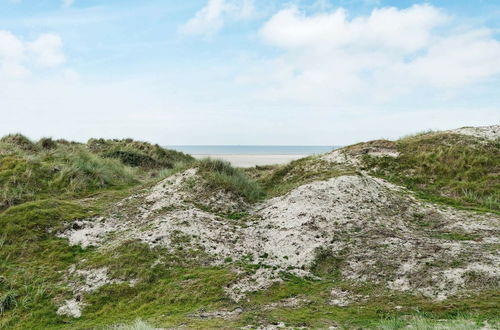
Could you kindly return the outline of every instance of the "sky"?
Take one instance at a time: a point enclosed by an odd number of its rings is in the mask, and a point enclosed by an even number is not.
[[[392,139],[424,130],[500,124],[500,0],[391,1],[387,0],[191,0],[0,0],[0,135],[19,132],[33,139],[44,137],[64,138],[83,142],[92,137],[117,138],[129,137],[167,145],[218,145],[342,145],[379,138]]]

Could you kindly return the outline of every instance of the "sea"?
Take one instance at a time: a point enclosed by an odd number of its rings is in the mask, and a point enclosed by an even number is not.
[[[293,146],[263,145],[177,145],[175,146],[166,146],[167,148],[172,149],[193,155],[312,155],[325,153],[340,147],[338,146]]]

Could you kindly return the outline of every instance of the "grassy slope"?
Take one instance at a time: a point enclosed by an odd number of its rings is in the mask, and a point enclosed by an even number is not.
[[[345,166],[333,166],[330,162],[320,159],[317,155],[296,160],[284,165],[278,166],[258,167],[245,170],[247,174],[255,178],[260,183],[268,197],[273,197],[283,195],[301,185],[315,181],[324,180],[341,175],[356,174],[355,169]]]
[[[65,198],[71,198],[87,196],[104,189],[122,189],[131,187],[145,181],[149,177],[159,175],[162,169],[172,168],[180,163],[188,163],[193,161],[193,157],[171,150],[167,150],[156,145],[130,140],[91,140],[86,144],[63,141],[54,141],[46,138],[34,143],[21,135],[9,135],[0,139],[0,210],[10,206],[37,199],[42,199],[57,196]]]
[[[236,304],[227,299],[222,288],[235,279],[230,260],[226,266],[214,267],[207,264],[207,256],[195,254],[182,248],[182,239],[179,239],[177,252],[171,253],[161,249],[153,249],[132,241],[105,253],[68,246],[66,240],[57,238],[47,230],[60,227],[63,223],[77,218],[89,217],[103,212],[111,203],[140,189],[142,184],[148,184],[151,176],[161,177],[162,171],[165,175],[180,170],[161,166],[161,157],[155,155],[155,147],[141,143],[110,141],[109,143],[97,143],[98,147],[45,140],[36,144],[19,136],[4,138],[0,144],[1,184],[10,191],[4,200],[9,200],[11,193],[17,197],[3,206],[14,205],[0,212],[0,328],[71,328],[72,330],[108,326],[109,324],[130,323],[141,318],[156,326],[235,327],[250,324],[285,322],[292,326],[325,327],[340,324],[349,327],[384,327],[389,329],[400,329],[411,322],[432,323],[434,319],[450,319],[450,322],[481,323],[485,320],[498,325],[499,292],[492,291],[478,293],[478,296],[457,298],[438,303],[423,298],[393,292],[373,285],[361,285],[344,281],[334,270],[335,264],[342,261],[319,257],[314,268],[322,280],[302,279],[285,273],[282,276],[285,282],[275,285],[268,290],[251,295],[249,301]],[[72,295],[68,288],[63,285],[64,272],[71,264],[80,263],[90,268],[108,267],[113,277],[125,280],[139,278],[136,286],[130,287],[128,284],[107,285],[85,298],[90,304],[80,319],[56,316],[57,306]],[[289,165],[264,170],[259,179],[268,196],[280,195],[299,185],[318,179],[324,179],[344,173],[355,173],[349,168],[330,168],[321,162],[312,172],[309,165],[317,163],[317,159],[310,158]],[[201,173],[211,184],[235,192],[251,202],[262,198],[262,191],[253,180],[224,163],[205,161],[197,163]],[[345,307],[329,305],[331,288],[343,288],[359,294],[372,293],[367,301]],[[189,316],[201,309],[209,311],[227,308],[230,310],[240,306],[245,311],[233,320],[201,319]],[[300,308],[279,307],[265,311],[261,306],[296,296],[311,301]],[[34,161],[38,165],[11,171],[10,159],[15,158],[23,164]],[[266,265],[247,265],[248,273]],[[173,162],[189,162],[189,158],[173,159]],[[77,173],[71,176],[62,176],[61,172]],[[159,257],[165,262],[161,264],[154,263]],[[158,163],[151,163],[152,158],[159,157]],[[83,153],[87,158],[82,158],[73,154]],[[125,157],[121,150],[132,153]],[[124,174],[132,180],[124,181]],[[481,182],[476,182],[475,187],[481,187]],[[250,173],[257,177],[262,173]]]
[[[500,212],[500,141],[489,141],[467,136],[447,133],[427,133],[396,140],[396,146],[401,155],[397,158],[387,157],[375,157],[365,156],[363,160],[365,169],[376,175],[414,191],[421,197],[434,202],[442,202],[458,207],[497,212]]]

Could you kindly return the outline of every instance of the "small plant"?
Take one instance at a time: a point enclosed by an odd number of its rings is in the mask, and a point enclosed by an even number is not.
[[[13,290],[8,290],[0,295],[0,315],[2,314],[6,311],[12,309],[17,306],[17,294],[18,293]]]
[[[340,256],[334,253],[330,249],[324,248],[316,248],[316,256],[310,267],[312,273],[318,276],[324,277],[339,278],[341,275],[341,271],[340,267],[343,260]]]

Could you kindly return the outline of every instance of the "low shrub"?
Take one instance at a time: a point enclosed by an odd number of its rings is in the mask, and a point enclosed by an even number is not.
[[[38,141],[38,145],[39,145],[44,149],[53,149],[57,148],[57,143],[51,138],[42,138]]]

